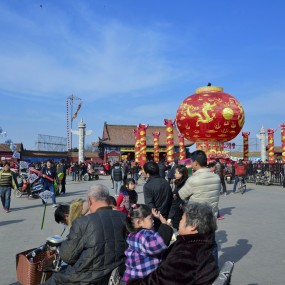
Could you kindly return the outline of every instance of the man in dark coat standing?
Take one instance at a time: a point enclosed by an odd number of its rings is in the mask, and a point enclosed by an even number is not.
[[[66,182],[66,178],[67,170],[66,165],[64,160],[63,158],[60,162],[59,171],[59,173],[63,173],[63,176],[61,180],[61,192],[59,193],[64,194],[66,193],[66,186],[65,188]]]
[[[81,284],[88,285],[107,285],[112,271],[116,267],[124,264],[125,258],[124,251],[126,248],[126,244],[124,232],[124,222],[126,218],[125,214],[119,211],[113,211],[112,207],[108,206],[107,201],[109,194],[109,190],[104,185],[96,184],[91,187],[87,194],[87,199],[89,206],[90,214],[76,219],[73,222],[66,240],[60,245],[59,254],[63,261],[68,264],[67,269],[62,272],[54,273],[50,279],[44,284],[49,285],[77,285]]]
[[[168,166],[165,165],[165,161],[163,158],[158,164],[159,169],[159,173],[160,177],[164,178],[165,180],[166,173],[164,173],[172,167],[170,165]]]
[[[161,213],[163,217],[167,219],[170,209],[172,202],[172,190],[168,182],[164,179],[159,176],[159,168],[156,162],[150,161],[144,164],[143,168],[148,179],[143,188],[144,198],[146,206],[147,204],[151,208],[157,209]]]

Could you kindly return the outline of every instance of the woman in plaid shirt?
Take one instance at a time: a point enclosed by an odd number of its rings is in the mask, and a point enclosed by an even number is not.
[[[125,284],[129,279],[140,278],[146,276],[157,268],[160,263],[162,254],[169,244],[174,230],[168,225],[166,219],[157,211],[155,209],[151,210],[147,205],[142,204],[138,204],[131,207],[127,218],[126,225],[129,234],[127,238],[128,248],[125,252],[126,258],[126,269],[121,284]],[[153,216],[159,219],[161,223],[160,229],[156,233],[153,229]]]

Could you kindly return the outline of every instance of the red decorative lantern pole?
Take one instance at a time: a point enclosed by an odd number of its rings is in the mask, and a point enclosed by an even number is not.
[[[174,140],[173,129],[174,121],[171,120],[173,119],[164,119],[164,123],[166,127],[166,145],[167,161],[169,162],[173,162],[174,160]]]
[[[179,159],[182,160],[186,158],[186,154],[184,142],[184,138],[183,134],[179,133],[178,132],[179,142]]]
[[[133,132],[134,132],[135,140],[135,162],[139,163],[140,161],[140,140],[139,131],[138,129],[134,129]]]
[[[268,134],[268,161],[269,163],[273,163],[275,162],[274,151],[274,134],[275,130],[273,129],[269,129],[267,130]]]
[[[154,161],[158,163],[159,161],[159,142],[160,132],[153,132],[152,135],[153,135],[154,143]]]
[[[248,161],[249,151],[249,147],[248,138],[250,134],[250,132],[242,132],[243,140],[243,147],[244,153],[243,155],[244,161]]]
[[[146,130],[148,126],[147,124],[139,124],[138,129],[139,129],[140,139],[140,164],[142,168],[145,163],[146,163]]]
[[[285,125],[284,123],[280,125],[281,131],[281,136],[282,152],[282,163],[285,164]]]

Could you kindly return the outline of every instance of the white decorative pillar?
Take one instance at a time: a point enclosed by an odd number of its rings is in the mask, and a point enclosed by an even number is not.
[[[84,161],[85,153],[84,155],[85,143],[85,137],[86,135],[90,135],[92,134],[92,130],[85,131],[86,127],[86,125],[83,121],[83,119],[82,118],[78,126],[79,131],[73,130],[71,130],[72,133],[79,136],[78,156],[78,163],[82,162]]]
[[[260,139],[260,147],[261,157],[261,161],[265,162],[266,160],[266,132],[263,126],[262,127],[260,130],[260,134],[258,135],[257,136],[258,139]]]

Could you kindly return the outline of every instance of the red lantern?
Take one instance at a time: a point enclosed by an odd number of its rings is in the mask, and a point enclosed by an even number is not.
[[[197,142],[202,141],[214,141],[221,142],[230,141],[238,135],[244,124],[245,117],[243,108],[237,99],[227,93],[223,92],[223,88],[215,86],[207,86],[196,89],[196,93],[188,97],[182,102],[177,111],[176,118],[176,123],[179,130],[189,141]]]

